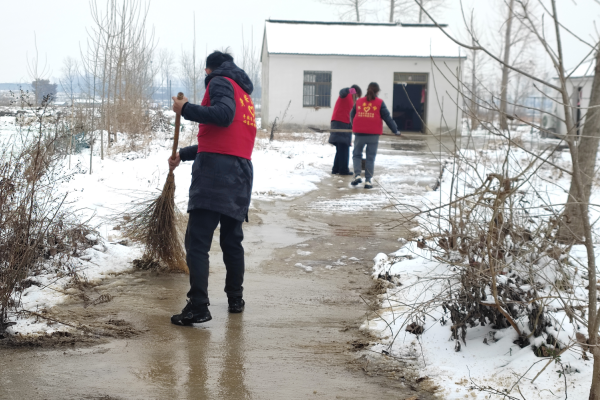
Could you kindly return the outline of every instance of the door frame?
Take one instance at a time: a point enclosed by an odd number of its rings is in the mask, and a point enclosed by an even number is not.
[[[423,110],[422,124],[422,128],[421,133],[426,133],[428,129],[427,130],[427,125],[429,89],[428,82],[429,84],[429,72],[393,72],[393,84],[402,84],[406,85],[409,84],[413,84],[424,85],[425,89],[425,100]],[[392,93],[392,113],[394,105],[393,102],[393,90]],[[414,104],[413,103],[413,108],[416,108]]]

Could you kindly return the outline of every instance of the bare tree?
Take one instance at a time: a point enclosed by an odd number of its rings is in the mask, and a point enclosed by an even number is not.
[[[37,37],[34,31],[34,47],[35,53],[30,60],[28,53],[27,56],[27,69],[29,76],[32,81],[39,80],[47,79],[51,72],[47,64],[47,59],[45,59],[43,65],[40,62],[39,53],[37,45]]]
[[[202,93],[202,80],[203,72],[205,68],[204,61],[197,60],[193,53],[190,53],[182,50],[179,65],[179,75],[182,83],[187,93],[190,93],[192,103],[196,104],[198,98]]]
[[[252,94],[253,102],[257,103],[261,96],[261,65],[259,48],[255,47],[252,32],[249,44],[245,39],[243,27],[242,28],[242,46],[241,67],[249,76],[254,86],[254,90]]]
[[[416,0],[420,4],[416,4],[414,0],[385,0],[386,5],[389,5],[389,22],[391,23],[399,20],[399,21],[407,23],[413,22],[422,23],[430,22],[422,10],[423,9],[427,10],[431,15],[436,16],[442,14],[447,4],[447,0]]]
[[[469,95],[470,99],[469,103],[470,129],[473,130],[477,129],[479,122],[479,117],[478,113],[479,109],[479,102],[478,98],[480,97],[479,89],[480,77],[478,73],[480,70],[483,59],[481,53],[476,50],[469,50],[468,59],[468,65],[470,80],[470,91]],[[476,41],[472,37],[471,42],[472,46],[476,46]]]
[[[389,22],[392,23],[398,20],[405,20],[406,23],[406,14],[408,10],[415,7],[413,0],[385,0],[389,5]]]
[[[196,44],[195,21],[195,15],[194,13],[193,26],[193,36],[194,34],[192,53],[182,50],[180,58],[179,75],[186,90],[191,97],[193,103],[196,104],[202,91],[202,86],[201,82],[203,74],[203,70],[205,69],[204,60],[199,59],[196,55]]]
[[[580,198],[584,204],[589,204],[594,175],[595,175],[597,153],[600,140],[600,113],[598,109],[600,106],[600,50],[600,42],[596,44],[595,55],[595,72],[591,90],[591,94],[582,134],[579,140],[578,151],[578,160],[581,170],[581,177],[583,189],[583,193]],[[585,228],[584,219],[581,213],[582,209],[578,201],[578,188],[572,181],[569,191],[568,201],[563,214],[560,235],[563,241],[581,241],[585,236]]]
[[[45,100],[47,95],[51,95],[48,99],[52,100],[56,93],[56,84],[50,84],[48,77],[51,72],[47,65],[47,60],[45,60],[43,65],[40,64],[39,54],[37,44],[37,38],[34,31],[34,43],[35,53],[30,60],[27,54],[27,71],[32,82],[32,86],[35,97],[36,104],[40,104]]]
[[[88,94],[97,91],[100,96],[101,145],[100,154],[104,156],[104,131],[108,131],[108,143],[111,144],[111,132],[116,136],[116,132],[122,132],[129,135],[131,145],[135,147],[142,144],[137,137],[149,131],[150,117],[146,111],[151,101],[157,67],[152,62],[156,44],[153,31],[146,27],[149,5],[139,0],[107,0],[103,9],[99,7],[97,1],[93,0],[89,4],[94,24],[88,32],[87,48],[82,51],[82,64],[87,80]],[[97,82],[91,86],[92,81]]]
[[[367,13],[366,6],[369,0],[320,0],[324,3],[339,7],[339,15],[340,19],[345,20],[350,20],[358,22],[364,21]]]
[[[158,51],[157,60],[159,72],[160,82],[160,87],[164,89],[165,86],[168,86],[168,83],[173,73],[175,60],[174,59],[175,56],[171,50],[167,48],[163,48]]]
[[[594,359],[593,374],[589,400],[600,400],[600,311],[598,307],[598,294],[596,260],[586,185],[593,177],[600,133],[598,128],[597,109],[600,98],[600,70],[597,63],[590,103],[589,114],[586,119],[585,136],[589,136],[585,149],[578,145],[577,125],[572,116],[571,94],[568,88],[568,76],[565,70],[562,37],[563,32],[573,36],[580,42],[590,47],[590,54],[594,53],[597,59],[598,43],[591,44],[577,35],[560,21],[555,0],[551,0],[547,3],[538,2],[543,9],[542,15],[536,15],[531,9],[528,0],[509,0],[509,13],[520,22],[536,39],[538,45],[554,68],[556,79],[551,81],[544,77],[531,73],[512,64],[508,57],[500,58],[489,48],[479,43],[474,46],[458,40],[437,23],[426,10],[423,10],[449,38],[459,45],[467,49],[480,51],[515,74],[518,74],[557,93],[556,105],[561,108],[564,114],[563,122],[567,133],[560,138],[568,145],[572,167],[570,171],[550,162],[550,155],[530,153],[545,164],[549,163],[563,172],[571,174],[571,188],[568,200],[572,208],[576,207],[580,217],[581,238],[586,250],[587,260],[586,268],[588,285],[582,293],[587,290],[587,304],[583,304],[587,312],[577,316],[577,323],[587,327],[588,337],[581,340],[592,353]],[[567,311],[582,306],[580,299],[561,299]],[[546,18],[550,19],[553,38],[547,40],[547,32],[542,22]],[[511,146],[519,146],[503,128],[496,133],[508,139]],[[545,129],[517,116],[513,116],[523,123],[529,124],[541,131]],[[528,151],[521,146],[521,150]]]
[[[482,52],[476,50],[477,43],[481,42],[481,28],[476,24],[474,14],[471,14],[469,21],[463,13],[464,22],[467,31],[467,35],[473,49],[468,50],[467,63],[467,69],[470,80],[468,87],[470,87],[468,95],[468,114],[470,117],[470,130],[476,130],[479,124],[479,105],[481,93],[479,92],[479,88],[482,78],[482,68],[485,64],[486,60],[483,56]]]
[[[71,101],[71,107],[74,103],[74,85],[77,85],[79,70],[78,61],[72,57],[66,57],[63,62],[62,75],[61,79],[59,81],[61,85],[62,89],[69,97]]]
[[[436,15],[442,12],[446,4],[446,0],[419,0],[420,6],[418,10],[418,23],[423,23],[427,21],[427,17],[424,11],[428,11],[432,15]]]
[[[508,66],[510,62],[510,52],[512,45],[512,38],[511,38],[514,13],[513,11],[515,0],[509,0],[507,7],[507,14],[504,40],[502,74],[500,90],[501,99],[500,104],[500,128],[504,130],[508,130],[507,109],[507,102],[509,71],[510,71]]]

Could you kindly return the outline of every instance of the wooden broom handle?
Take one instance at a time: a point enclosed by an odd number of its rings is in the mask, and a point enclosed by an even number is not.
[[[171,159],[175,160],[177,153],[179,136],[181,115],[180,113],[176,113],[175,126],[174,142],[173,143],[172,154]],[[184,94],[180,91],[177,96],[177,100],[182,100],[184,98]]]

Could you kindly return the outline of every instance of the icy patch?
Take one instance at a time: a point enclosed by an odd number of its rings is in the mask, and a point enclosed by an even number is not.
[[[313,270],[313,268],[309,266],[305,265],[302,264],[302,263],[299,263],[295,264],[295,267],[301,268],[306,272],[312,272]]]

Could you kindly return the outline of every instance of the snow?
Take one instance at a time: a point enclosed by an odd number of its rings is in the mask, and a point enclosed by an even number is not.
[[[331,147],[310,141],[275,141],[270,144],[265,143],[259,143],[259,149],[254,151],[252,160],[254,168],[253,198],[262,200],[282,197],[293,198],[309,192],[317,188],[316,184],[328,175],[323,169],[324,165],[329,165],[330,161]]]
[[[416,357],[420,376],[427,376],[444,389],[438,393],[443,399],[486,398],[484,394],[472,389],[473,382],[479,385],[500,388],[511,387],[517,376],[525,375],[519,387],[525,398],[555,398],[541,389],[550,390],[558,396],[564,395],[564,380],[556,372],[562,368],[553,362],[534,383],[530,382],[550,359],[536,357],[530,346],[522,348],[512,342],[519,337],[512,328],[497,330],[489,326],[469,328],[467,332],[466,345],[462,345],[459,352],[454,351],[455,341],[450,339],[450,322],[446,316],[443,324],[443,312],[430,313],[420,321],[426,332],[418,337],[405,331],[405,326],[410,322],[399,316],[404,311],[412,305],[430,300],[435,291],[434,284],[429,277],[448,275],[448,264],[428,261],[426,254],[411,243],[391,257],[381,253],[374,258],[373,276],[387,272],[395,277],[401,285],[382,296],[382,317],[365,321],[359,328],[380,338],[380,344],[373,347],[373,351],[388,351],[392,356],[402,358]],[[569,397],[579,399],[587,398],[591,381],[593,361],[584,361],[581,357],[581,350],[575,348],[562,354],[561,362],[575,372],[567,375]],[[399,254],[416,256],[411,259],[397,260]],[[568,341],[571,334],[562,333],[558,338]],[[541,344],[543,337],[539,337],[537,345]]]
[[[531,348],[545,343],[546,336],[531,337],[530,345],[522,348],[513,343],[519,336],[513,328],[493,329],[491,325],[468,327],[465,344],[461,342],[460,351],[455,351],[456,340],[451,340],[450,317],[439,306],[424,312],[418,312],[418,307],[434,299],[443,289],[443,285],[450,285],[456,278],[451,262],[434,258],[431,248],[418,248],[416,241],[401,241],[401,247],[391,254],[379,253],[373,259],[372,278],[386,277],[392,286],[379,296],[381,306],[377,317],[366,319],[359,329],[379,338],[378,343],[369,350],[380,353],[384,351],[395,357],[406,360],[413,359],[421,377],[428,377],[442,389],[437,393],[443,399],[486,398],[498,398],[475,389],[473,385],[488,386],[501,390],[511,388],[522,375],[517,388],[526,399],[549,399],[565,397],[565,379],[569,398],[582,399],[588,397],[591,381],[593,360],[588,352],[589,360],[583,360],[581,347],[577,344],[560,355],[562,366],[548,357],[537,357]],[[568,193],[563,189],[569,187],[568,177],[555,175],[547,167],[540,172],[542,179],[534,179],[523,187],[536,189],[548,207],[560,212],[560,204],[564,204]],[[576,330],[585,328],[568,323],[569,317],[562,311],[556,311],[561,305],[555,300],[546,304],[555,321],[562,322],[547,330],[563,345],[574,343]],[[418,193],[410,198],[421,201],[420,207],[437,205],[449,201],[450,181],[448,174],[439,191]],[[541,257],[536,266],[536,282],[542,285],[557,281],[555,263],[551,257]],[[464,151],[465,156],[479,155],[490,164],[502,159],[502,150]],[[574,263],[587,264],[587,256],[584,246],[573,246],[569,254]],[[440,228],[429,226],[425,217],[420,223],[427,228],[418,227],[412,230],[421,234],[442,231],[446,225],[442,219]],[[527,154],[517,149],[513,154],[513,167],[518,168],[519,163],[527,164]],[[415,321],[424,327],[424,334],[416,336],[406,331],[406,326]],[[569,168],[569,155],[565,152],[557,154],[555,162],[564,168]],[[587,293],[580,287],[570,295],[574,302],[578,297],[585,305]],[[591,221],[599,220],[600,212],[597,206],[590,209]],[[590,204],[600,204],[600,193],[594,189]],[[516,321],[522,331],[528,332],[526,317]],[[485,166],[475,163],[481,176],[485,177],[490,172]],[[507,275],[498,275],[498,282],[508,283]],[[468,188],[461,186],[455,190],[459,193],[469,192]],[[510,395],[520,398],[515,385]],[[547,364],[548,366],[533,383],[532,380]],[[596,246],[596,255],[600,257],[600,246]],[[529,285],[522,285],[522,290],[528,290]],[[584,282],[576,273],[575,279]],[[527,136],[523,136],[523,140],[532,140]],[[431,225],[439,223],[437,219]],[[435,248],[435,244],[427,242]]]
[[[296,267],[303,269],[306,272],[313,272],[313,268],[309,266],[305,265],[301,263],[296,263],[295,266]]]
[[[363,56],[422,57],[459,57],[459,47],[436,27],[412,27],[393,24],[345,23],[299,23],[292,21],[271,21],[266,21],[265,34],[268,52],[272,54],[334,55]]]
[[[81,258],[75,261],[75,266],[81,280],[86,281],[93,285],[99,284],[102,280],[131,270],[131,262],[136,258],[141,257],[140,248],[107,243],[103,252],[93,248],[88,249]],[[23,291],[21,298],[22,309],[37,312],[68,302],[71,294],[77,297],[79,291],[69,287],[72,283],[70,276],[57,277],[53,272],[29,278],[34,284]],[[8,328],[7,333],[25,335],[51,334],[58,331],[70,331],[70,327],[58,324],[50,326],[41,320],[37,321],[33,318],[16,319],[17,324]]]
[[[442,388],[440,394],[443,399],[485,398],[485,394],[471,389],[474,382],[499,388],[510,387],[515,381],[515,375],[526,375],[518,386],[526,398],[551,398],[564,396],[563,377],[558,376],[559,365],[553,363],[531,384],[531,380],[546,364],[548,359],[536,357],[530,347],[521,348],[513,343],[517,336],[513,328],[493,329],[489,326],[469,328],[466,339],[459,352],[454,351],[455,341],[450,341],[450,323],[442,310],[436,309],[419,317],[426,332],[418,337],[405,331],[406,325],[416,321],[407,319],[405,312],[418,303],[430,300],[444,279],[432,279],[442,277],[452,278],[451,264],[432,259],[430,250],[419,248],[414,242],[399,239],[400,248],[392,254],[379,253],[371,246],[358,248],[365,254],[374,253],[372,276],[388,275],[393,287],[379,297],[381,304],[380,317],[367,319],[359,328],[380,339],[370,350],[380,353],[383,349],[396,357],[416,360],[414,364],[422,377],[427,376]],[[140,247],[119,245],[120,232],[108,218],[150,191],[159,192],[168,171],[166,160],[170,154],[169,141],[155,139],[144,154],[128,153],[107,157],[101,161],[96,153],[93,158],[93,174],[88,174],[89,150],[71,158],[72,168],[78,168],[80,173],[62,188],[77,206],[82,217],[90,217],[98,227],[99,235],[89,235],[85,238],[94,245],[76,260],[76,269],[90,284],[99,284],[105,279],[130,271],[132,260],[141,256]],[[291,199],[317,189],[317,185],[328,173],[334,148],[314,140],[258,141],[253,156],[255,176],[253,198],[262,200]],[[318,199],[311,204],[312,209],[340,213],[349,213],[379,209],[397,203],[415,207],[445,201],[450,191],[448,178],[442,182],[441,192],[431,192],[431,169],[423,155],[402,155],[378,154],[377,165],[383,172],[376,176],[377,184],[386,189],[387,194],[380,190],[367,193],[343,186],[339,190],[348,190],[338,200]],[[69,278],[48,274],[34,277],[34,284],[25,290],[22,297],[23,308],[36,312],[68,301],[78,294]],[[591,377],[591,361],[582,360],[579,348],[561,354],[570,398],[587,398]],[[8,330],[14,334],[43,334],[70,328],[58,325],[50,326],[33,318],[22,318]],[[186,207],[192,163],[184,163],[175,171],[176,185],[176,203],[184,211]],[[560,187],[568,187],[567,177],[546,176],[554,185],[545,184],[541,192],[550,204],[561,204],[567,195]],[[359,258],[343,256],[324,267],[329,270],[359,262]],[[541,276],[554,281],[549,259],[541,259],[539,265]],[[563,343],[569,343],[575,332],[572,328],[557,330],[554,336]],[[585,264],[587,255],[583,246],[573,246],[570,256]],[[409,29],[402,27],[356,25],[348,28],[398,30]],[[314,268],[306,261],[294,264],[299,273],[312,273]],[[0,127],[0,135],[12,132],[5,116]],[[296,255],[308,257],[312,253],[299,244]],[[558,154],[556,162],[568,168],[566,155]],[[591,203],[600,205],[600,192],[594,191]],[[347,28],[346,26],[315,25],[317,29]],[[517,150],[513,153],[516,159],[527,157],[524,152]],[[592,209],[592,220],[599,219],[600,211]],[[544,337],[538,337],[531,343],[539,345]],[[276,25],[295,26],[268,22],[267,29]],[[492,151],[485,156],[492,158],[499,156]],[[557,317],[565,317],[564,313],[556,312]],[[417,227],[412,231],[419,233],[422,229]],[[390,207],[390,213],[399,211]]]
[[[582,63],[578,66],[570,70],[566,71],[565,75],[571,78],[592,77],[594,76],[595,64],[595,59],[591,59],[586,61]]]

